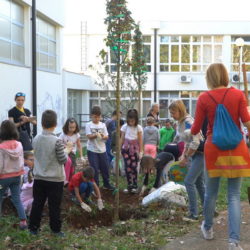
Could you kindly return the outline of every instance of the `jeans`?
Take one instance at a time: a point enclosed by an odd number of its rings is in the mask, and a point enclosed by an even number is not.
[[[233,242],[238,243],[240,236],[241,213],[240,198],[241,178],[228,178],[228,224],[229,242]],[[212,227],[213,223],[213,219],[215,208],[219,187],[220,181],[220,177],[210,178],[206,171],[206,187],[204,207],[204,214],[205,222],[204,226],[207,231]]]
[[[0,179],[0,216],[1,214],[3,197],[7,189],[9,188],[11,192],[11,199],[14,205],[17,210],[18,215],[20,219],[21,220],[25,220],[26,218],[25,212],[20,198],[20,193],[21,189],[20,185],[21,181],[21,177],[19,176],[15,177],[13,177],[4,179]]]
[[[84,198],[87,199],[88,199],[93,191],[93,183],[91,182],[82,182],[80,185],[79,189],[80,195],[83,195],[84,193]]]
[[[114,157],[111,152],[111,138],[107,138],[109,139],[106,141],[106,151],[108,158],[109,163],[111,163],[113,158],[114,158]]]
[[[191,215],[198,216],[198,210],[196,190],[197,190],[202,204],[204,203],[205,186],[204,185],[204,157],[203,153],[197,152],[192,156],[190,163],[189,161],[188,171],[184,181],[188,196],[189,200],[189,211]]]
[[[52,231],[56,233],[61,231],[61,230],[60,207],[62,199],[64,182],[55,182],[40,180],[34,180],[33,191],[34,200],[32,206],[30,217],[29,229],[32,231],[38,231],[40,227],[41,218],[44,205],[47,199],[48,199],[49,214],[50,222],[50,227]]]
[[[107,154],[106,152],[102,153],[96,153],[91,151],[87,151],[88,160],[90,164],[91,167],[94,168],[95,172],[95,174],[94,178],[97,185],[99,186],[99,170],[100,170],[103,180],[104,186],[108,186],[110,185],[109,180],[109,166]]]

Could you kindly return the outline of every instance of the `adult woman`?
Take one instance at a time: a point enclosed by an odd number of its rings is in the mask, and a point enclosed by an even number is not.
[[[31,113],[29,109],[24,108],[25,97],[25,93],[19,92],[15,95],[15,98],[16,106],[9,110],[8,113],[9,120],[13,121],[18,129],[18,130],[20,134],[20,140],[23,146],[24,151],[25,150],[32,150],[30,141],[31,137],[31,132],[30,123],[31,123],[36,126],[36,121],[33,116],[31,118]]]
[[[198,213],[196,191],[197,190],[201,200],[202,205],[204,201],[204,195],[205,191],[204,184],[204,163],[203,152],[198,151],[200,144],[203,139],[201,133],[194,136],[191,135],[190,130],[193,122],[193,118],[187,113],[186,108],[182,100],[176,100],[171,103],[169,107],[170,113],[173,118],[178,121],[176,135],[173,142],[175,143],[184,142],[185,144],[184,149],[180,158],[180,165],[188,165],[188,171],[186,176],[184,180],[185,186],[188,194],[189,202],[189,215],[183,218],[186,221],[198,221]]]
[[[2,202],[5,192],[10,188],[11,195],[11,199],[13,203],[17,210],[20,221],[20,229],[26,229],[27,227],[26,217],[23,206],[20,199],[20,190],[21,176],[24,172],[23,165],[24,165],[23,158],[23,151],[22,146],[20,142],[16,141],[18,137],[18,132],[13,122],[9,121],[10,120],[6,120],[2,122],[0,129],[0,163],[1,161],[0,168],[0,216],[1,214]]]
[[[159,127],[160,122],[159,119],[159,104],[155,103],[153,104],[152,104],[151,108],[148,114],[147,113],[147,117],[153,117],[155,121],[154,124],[154,126]]]
[[[240,130],[240,118],[250,133],[250,116],[247,110],[247,102],[242,92],[232,87],[228,88],[229,81],[227,71],[224,65],[219,63],[215,64],[211,64],[207,70],[206,77],[207,85],[210,91],[202,93],[199,97],[196,108],[195,121],[190,132],[194,135],[198,133],[202,125],[205,118],[207,117],[208,121],[207,139],[205,145],[206,180],[206,189],[204,207],[204,215],[205,219],[201,226],[201,230],[205,239],[213,239],[213,231],[212,227],[213,223],[213,216],[219,187],[220,177],[226,177],[228,181],[228,195],[229,227],[229,249],[242,249],[238,244],[240,236],[240,220],[241,216],[240,207],[240,197],[241,177],[246,176],[250,176],[250,159],[248,149],[243,139],[234,150],[220,150],[216,145],[212,143],[213,126],[215,117],[216,103],[223,103],[235,123]]]

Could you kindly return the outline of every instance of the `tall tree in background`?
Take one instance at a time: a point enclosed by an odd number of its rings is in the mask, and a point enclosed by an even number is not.
[[[135,81],[137,85],[138,95],[138,111],[140,120],[141,122],[142,114],[142,107],[141,103],[142,99],[142,91],[146,83],[147,79],[147,67],[144,55],[143,48],[143,38],[142,33],[140,29],[139,22],[135,27],[133,39],[134,43],[132,49],[132,60],[131,58],[132,73]]]
[[[116,104],[117,118],[116,145],[116,197],[115,195],[116,202],[115,215],[115,220],[119,220],[119,171],[120,149],[120,90],[120,86],[121,68],[126,61],[131,41],[131,32],[134,27],[134,21],[131,16],[131,12],[127,8],[127,4],[126,0],[107,0],[106,4],[106,8],[107,18],[105,19],[105,23],[107,26],[107,30],[108,34],[106,40],[106,45],[114,52],[116,60]]]

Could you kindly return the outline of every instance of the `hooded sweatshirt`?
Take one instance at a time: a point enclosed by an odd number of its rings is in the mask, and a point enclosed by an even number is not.
[[[20,176],[24,173],[24,167],[23,169],[24,164],[23,155],[23,149],[21,143],[15,140],[10,140],[6,141],[3,141],[0,145],[0,179],[2,179]]]
[[[156,145],[156,147],[159,143],[159,132],[158,128],[157,128],[154,126],[147,126],[144,128],[143,137],[143,141],[144,145],[148,144],[152,145]]]

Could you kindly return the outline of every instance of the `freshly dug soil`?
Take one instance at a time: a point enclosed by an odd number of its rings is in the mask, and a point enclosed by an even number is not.
[[[72,202],[68,193],[64,194],[63,207],[63,211],[67,213],[63,216],[73,227],[78,229],[83,228],[87,228],[95,226],[110,226],[113,224],[114,220],[115,195],[112,194],[112,191],[101,189],[102,198],[104,203],[105,208],[100,212],[95,205],[91,205],[93,211],[90,213],[86,212],[78,205]],[[138,194],[125,194],[120,191],[119,195],[120,201],[119,218],[120,220],[137,219],[146,218],[147,214],[144,208],[140,207],[140,202]],[[95,197],[92,202],[96,203]]]

